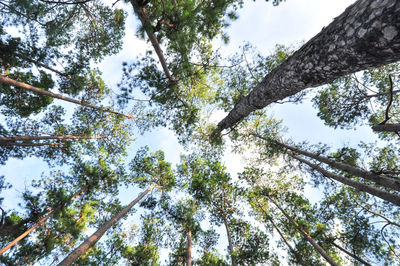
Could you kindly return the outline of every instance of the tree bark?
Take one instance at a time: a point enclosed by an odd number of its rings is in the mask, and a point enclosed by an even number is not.
[[[146,33],[158,57],[164,72],[167,77],[171,82],[175,83],[177,81],[176,80],[172,75],[168,68],[165,57],[164,56],[162,50],[160,46],[157,38],[150,28],[151,28],[150,22],[145,7],[141,6],[137,3],[137,0],[130,0],[131,4],[135,12],[139,18]]]
[[[30,143],[12,142],[0,142],[0,146],[27,146],[31,147],[38,146],[58,146],[66,144],[61,142],[59,143]]]
[[[229,249],[229,254],[230,252],[232,266],[234,266],[236,265],[235,261],[233,257],[233,252],[234,252],[232,240],[230,229],[228,222],[224,213],[222,213],[222,216],[226,230],[227,234]]]
[[[54,209],[50,208],[48,214],[37,222],[35,225],[26,231],[11,242],[1,250],[0,251],[0,256],[10,248],[20,241],[20,240],[24,238],[39,226],[43,223],[57,210],[65,206],[63,204]],[[73,200],[80,196],[84,193],[84,191],[80,191],[73,195],[73,196],[71,200]]]
[[[307,88],[316,87],[330,82],[342,76],[372,67],[377,67],[400,60],[400,1],[358,0],[348,8],[330,24],[304,45],[284,62],[266,75],[262,81],[246,96],[239,101],[224,119],[220,122],[212,135],[219,136],[222,130],[231,128],[255,110],[263,108],[272,103],[293,95]]]
[[[379,125],[375,125],[372,127],[373,131],[380,132],[400,132],[400,124],[377,124]]]
[[[192,236],[192,232],[190,229],[187,234],[187,244],[186,242],[187,247],[186,260],[187,266],[191,266],[192,264]]]
[[[39,88],[31,86],[31,85],[17,81],[2,75],[0,75],[0,82],[9,85],[30,91],[34,93],[43,95],[54,98],[73,103],[83,106],[102,111],[124,116],[131,119],[135,118],[133,116],[124,114],[110,110],[100,107],[95,106],[75,99],[71,98],[58,94],[43,90]]]
[[[0,137],[0,146],[2,142],[9,142],[21,140],[39,140],[58,139],[64,140],[67,139],[97,139],[104,138],[104,136],[86,136],[72,135],[52,136],[32,136],[27,135],[23,136],[16,136]]]
[[[332,244],[337,248],[348,255],[349,256],[355,259],[361,263],[368,266],[371,266],[371,264],[367,262],[358,256],[350,252],[333,242]]]
[[[317,165],[314,164],[302,158],[295,155],[290,155],[290,156],[303,163],[318,171],[326,177],[333,179],[343,184],[350,186],[359,190],[370,194],[386,201],[388,201],[400,207],[400,195],[391,193],[371,186],[364,184],[336,174],[330,172]]]
[[[113,217],[88,238],[78,247],[73,251],[62,261],[57,265],[62,266],[70,265],[82,255],[87,250],[99,240],[109,228],[119,221],[122,217],[126,215],[131,208],[137,203],[153,189],[157,186],[154,184],[149,187],[143,192],[134,200],[117,214]]]
[[[378,175],[366,170],[356,167],[324,157],[283,143],[274,140],[274,144],[275,143],[280,146],[299,154],[301,154],[318,161],[326,164],[332,167],[346,172],[355,176],[362,177],[360,178],[366,179],[373,182],[377,184],[393,190],[400,191],[400,181],[385,175]],[[251,134],[264,140],[270,141],[262,136],[255,134]]]
[[[271,216],[269,215],[268,214],[264,207],[256,200],[257,204],[258,202],[258,207],[261,209],[265,216],[264,217],[269,221],[270,221],[274,228],[278,233],[291,252],[293,253],[298,263],[303,266],[308,266],[302,259],[301,257],[292,246],[287,239],[280,230],[278,226],[275,223]]]
[[[305,231],[301,229],[300,225],[285,212],[269,195],[266,195],[269,200],[277,207],[292,224],[305,236],[307,241],[314,247],[321,256],[325,258],[326,261],[330,264],[334,266],[339,266],[333,259],[330,255],[326,253],[324,249]]]

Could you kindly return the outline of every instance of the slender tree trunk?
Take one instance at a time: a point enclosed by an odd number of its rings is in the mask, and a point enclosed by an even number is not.
[[[110,110],[100,107],[95,106],[84,102],[58,94],[57,94],[34,87],[25,83],[19,82],[2,75],[0,75],[0,82],[9,85],[30,91],[34,93],[43,95],[54,98],[73,103],[83,106],[102,111],[124,116],[131,119],[135,118],[133,116],[124,114]]]
[[[302,158],[295,155],[289,155],[292,157],[316,170],[322,174],[327,177],[335,180],[339,182],[357,189],[358,190],[365,192],[384,200],[392,203],[400,207],[400,195],[395,194],[364,184],[336,174],[330,172],[317,165],[310,162]]]
[[[231,128],[255,110],[263,108],[272,103],[293,95],[307,88],[316,87],[331,82],[339,77],[372,67],[378,67],[400,60],[400,1],[359,0],[350,6],[328,26],[322,29],[322,31],[310,40],[284,62],[266,75],[262,81],[246,96],[242,98],[219,124],[213,134],[217,136],[225,129]]]
[[[303,260],[296,250],[294,249],[287,239],[280,230],[278,226],[275,223],[271,216],[270,216],[262,205],[262,204],[255,200],[256,201],[259,208],[261,209],[265,216],[264,217],[269,221],[270,221],[274,228],[278,233],[291,252],[293,253],[298,263],[303,266],[308,266]]]
[[[88,238],[78,247],[73,251],[62,261],[57,265],[61,266],[70,265],[75,261],[93,245],[100,239],[109,228],[119,221],[122,217],[126,215],[133,206],[137,203],[153,189],[157,186],[154,184],[149,187],[143,192],[134,200],[117,214],[113,217]]]
[[[27,143],[15,142],[9,141],[11,142],[0,142],[0,146],[60,146],[66,144],[64,143],[31,143]]]
[[[15,56],[32,63],[40,67],[42,67],[55,73],[61,76],[65,77],[69,79],[71,79],[71,76],[69,74],[65,73],[64,73],[46,65],[30,58],[18,53],[14,53]]]
[[[167,77],[171,82],[175,83],[177,81],[176,80],[172,75],[168,68],[165,57],[164,57],[163,53],[156,36],[155,35],[152,30],[152,26],[150,23],[145,7],[139,5],[137,1],[138,0],[130,0],[131,4],[135,12],[139,18],[146,33],[158,57],[164,72]]]
[[[86,136],[72,135],[52,136],[32,136],[26,135],[24,136],[16,136],[0,137],[0,146],[3,141],[5,142],[9,142],[21,140],[39,140],[58,139],[62,140],[69,139],[97,139],[104,138],[104,136]]]
[[[400,132],[400,124],[377,124],[379,125],[375,125],[372,127],[373,131],[380,132]]]
[[[393,190],[400,191],[400,181],[385,175],[378,175],[366,170],[356,167],[324,157],[301,149],[288,145],[284,143],[281,143],[275,140],[274,142],[278,145],[285,148],[297,153],[301,154],[326,164],[334,168],[344,171],[348,173],[371,181],[377,184]],[[256,134],[252,134],[255,136],[264,140],[268,141],[268,139]]]
[[[234,259],[233,254],[234,250],[232,240],[230,229],[225,213],[222,213],[222,216],[224,224],[226,229],[228,241],[230,256],[231,256],[231,260],[232,266],[235,266],[236,264],[235,260]]]
[[[190,229],[187,234],[187,241],[186,246],[187,244],[186,260],[187,266],[191,266],[192,264],[192,232]]]
[[[60,205],[55,209],[50,209],[48,214],[37,222],[34,226],[29,229],[22,234],[11,242],[5,247],[1,250],[0,251],[0,256],[10,248],[20,241],[20,240],[24,238],[39,226],[45,222],[55,211],[63,207],[64,207],[64,205]],[[85,192],[83,191],[79,191],[70,199],[73,200],[80,196]]]
[[[324,249],[305,231],[301,229],[300,225],[285,212],[269,195],[266,195],[271,202],[277,207],[292,224],[305,236],[307,241],[314,247],[321,256],[325,258],[326,261],[330,264],[335,266],[339,266],[333,259],[330,255],[326,253]]]
[[[358,256],[350,252],[333,242],[332,244],[337,248],[351,257],[355,259],[361,263],[368,266],[371,266],[371,264],[367,262]]]

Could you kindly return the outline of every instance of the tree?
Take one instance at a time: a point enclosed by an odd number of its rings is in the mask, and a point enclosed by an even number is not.
[[[324,28],[321,32],[304,45],[284,62],[265,76],[263,80],[245,97],[241,99],[224,119],[220,121],[213,134],[218,135],[225,129],[231,128],[248,115],[255,110],[260,109],[274,102],[295,94],[307,88],[319,86],[330,82],[339,77],[371,67],[378,67],[399,60],[398,44],[400,40],[400,36],[397,31],[399,27],[397,3],[391,2],[384,3],[359,0],[348,8],[328,26]]]

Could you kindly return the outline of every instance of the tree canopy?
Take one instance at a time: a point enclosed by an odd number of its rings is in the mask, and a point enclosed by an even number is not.
[[[120,1],[84,0],[7,0],[0,3],[0,165],[5,174],[0,173],[0,262],[5,265],[57,264],[62,265],[321,265],[394,265],[400,264],[400,96],[400,2],[357,0],[315,36],[302,45],[290,43],[277,44],[267,53],[259,50],[258,43],[245,42],[233,51],[230,46],[230,26],[241,21],[241,12],[250,2],[230,0],[129,0]],[[321,126],[307,129],[311,138],[301,140],[290,132],[275,111],[277,106],[295,106],[303,110],[314,106],[317,117],[307,117],[305,110],[295,128],[304,127],[307,119],[321,119]],[[329,135],[320,143],[312,138],[327,128],[336,136],[347,130],[369,130],[372,137],[357,136],[333,145]],[[275,0],[262,6],[274,13],[292,1]],[[173,159],[172,151],[184,151]],[[10,173],[13,164],[23,166]],[[143,46],[130,46],[132,39]],[[174,133],[174,140],[166,139]]]

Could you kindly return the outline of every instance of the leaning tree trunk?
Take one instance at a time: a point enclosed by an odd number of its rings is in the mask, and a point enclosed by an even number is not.
[[[371,266],[371,264],[367,262],[363,259],[356,255],[348,251],[342,247],[333,242],[332,244],[337,248],[349,256],[355,259],[361,263],[368,266]]]
[[[32,136],[27,135],[23,136],[14,136],[0,137],[0,146],[2,142],[11,142],[21,140],[23,141],[28,140],[26,141],[33,140],[39,140],[58,139],[62,140],[77,139],[97,139],[104,138],[104,136],[86,136],[72,135],[52,136],[54,135],[46,136]]]
[[[263,108],[272,103],[293,95],[307,88],[316,87],[330,82],[342,76],[372,67],[377,67],[400,60],[400,1],[359,0],[350,6],[328,26],[304,45],[284,62],[265,76],[263,80],[246,96],[239,101],[230,112],[218,125],[213,134],[218,136],[224,130],[232,127],[255,110]]]
[[[269,200],[277,207],[292,224],[304,235],[306,239],[317,251],[321,256],[325,258],[326,261],[330,264],[335,266],[339,266],[333,259],[330,255],[326,253],[326,252],[310,235],[300,227],[301,226],[284,211],[272,198],[268,195],[266,195]]]
[[[88,238],[78,247],[73,251],[62,261],[57,265],[61,266],[70,265],[76,260],[84,253],[101,238],[108,229],[116,223],[124,216],[128,213],[129,210],[145,196],[153,189],[157,186],[154,184],[149,187],[143,192],[134,200],[117,214],[113,217]]]
[[[272,141],[276,144],[287,149],[299,154],[301,154],[318,161],[326,164],[332,167],[346,172],[352,175],[360,177],[368,180],[373,182],[377,184],[393,190],[400,191],[400,181],[385,175],[378,175],[366,170],[356,167],[324,157],[289,145],[284,143],[279,142],[275,140],[270,140],[261,136],[257,134],[252,134],[252,135],[264,140],[268,141]]]
[[[2,75],[0,75],[0,82],[9,85],[16,87],[33,92],[34,93],[43,95],[54,98],[73,103],[83,106],[102,111],[124,116],[131,119],[135,118],[133,116],[124,114],[104,108],[95,106],[84,102],[58,94],[47,91],[44,90],[30,85],[25,83],[19,82],[17,81]]]
[[[139,18],[146,33],[158,57],[162,67],[165,74],[169,80],[175,84],[176,80],[172,75],[168,68],[165,57],[164,56],[162,50],[160,46],[157,38],[153,31],[151,29],[152,27],[150,23],[148,15],[145,8],[139,4],[137,0],[130,0],[131,4],[135,12]]]
[[[372,127],[373,131],[380,132],[400,132],[400,124],[377,124],[379,125],[375,125]]]
[[[330,172],[317,165],[310,162],[302,158],[295,155],[290,155],[290,156],[303,163],[309,166],[322,174],[326,177],[333,179],[341,183],[352,187],[357,189],[357,190],[365,192],[377,197],[381,199],[392,203],[400,207],[400,195],[391,193],[359,182],[350,179]]]
[[[259,208],[261,209],[265,216],[264,217],[269,221],[270,221],[276,231],[277,231],[281,238],[295,257],[298,263],[303,266],[307,266],[307,265],[303,260],[300,255],[292,246],[287,239],[283,234],[272,218],[267,212],[260,202],[259,203],[257,199],[255,199]]]
[[[35,225],[26,231],[11,242],[1,250],[0,251],[0,255],[1,255],[17,243],[28,235],[39,226],[45,222],[48,218],[50,218],[55,211],[64,207],[64,204],[61,205],[54,209],[50,209],[48,214],[37,222]],[[72,200],[73,200],[80,196],[84,193],[84,191],[80,191],[76,193],[75,193],[71,199]]]

